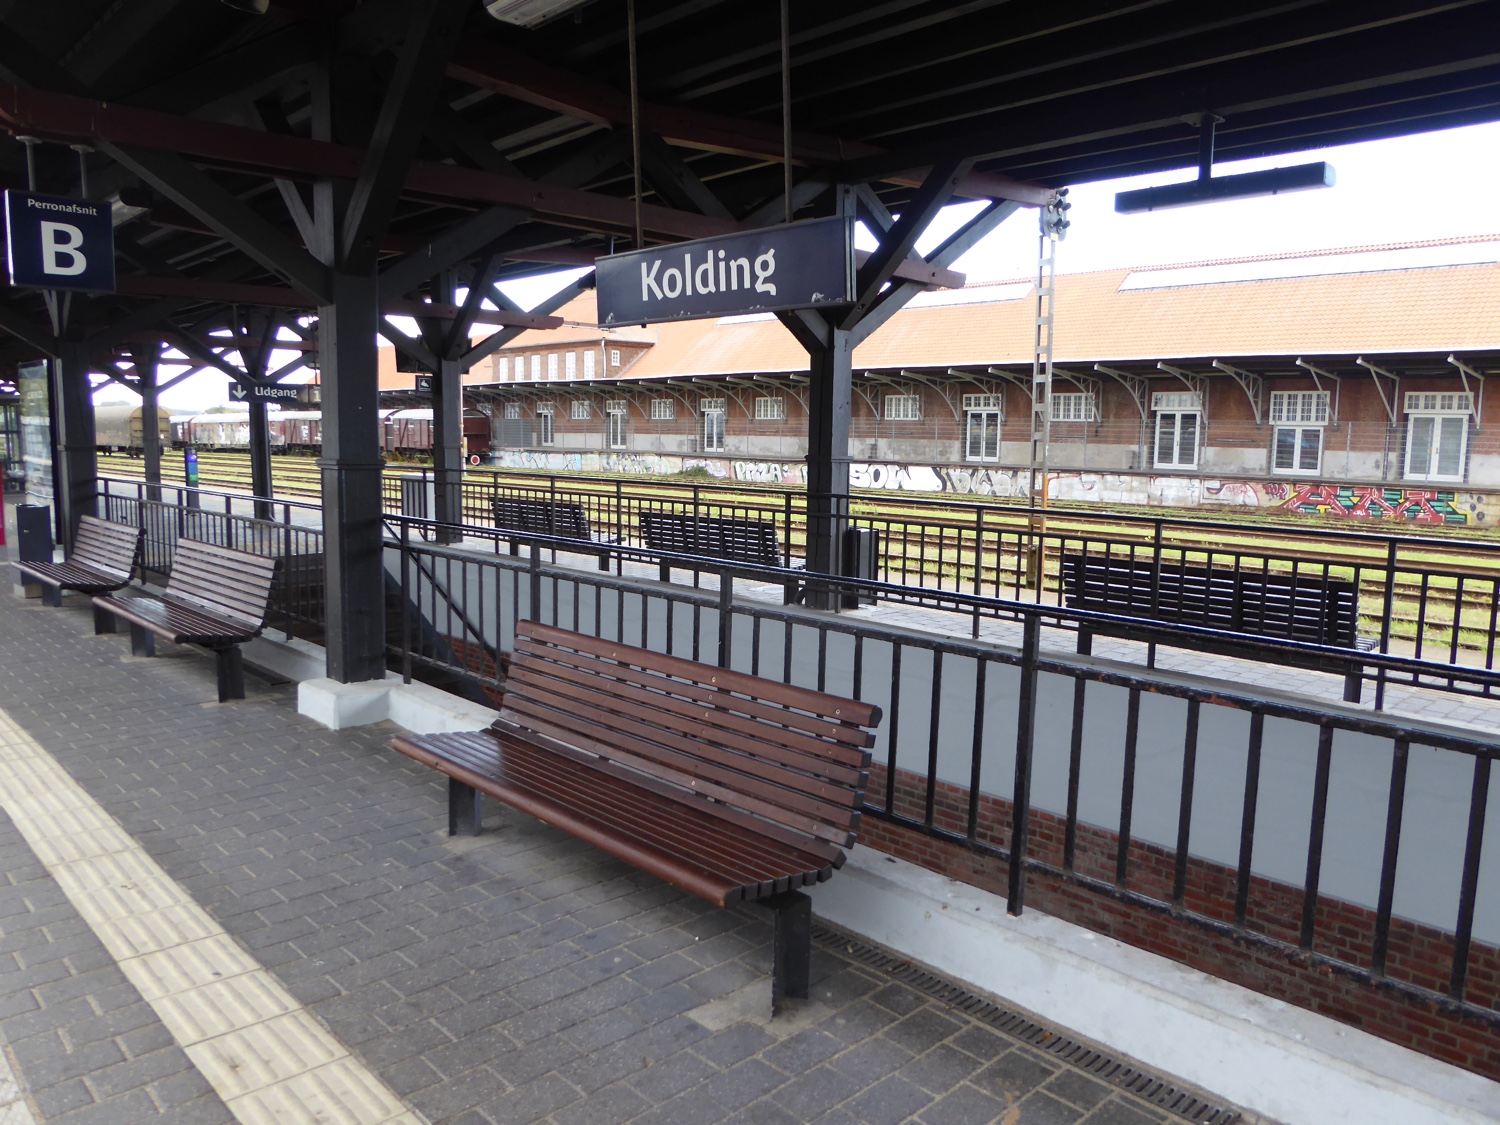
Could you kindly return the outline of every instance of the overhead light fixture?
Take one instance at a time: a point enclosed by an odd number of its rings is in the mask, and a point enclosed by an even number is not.
[[[589,0],[487,0],[485,6],[489,15],[499,21],[529,29],[539,26],[572,9],[580,8]]]
[[[1228,200],[1273,195],[1335,186],[1336,179],[1334,167],[1323,161],[1293,166],[1217,177],[1212,176],[1215,126],[1223,120],[1212,114],[1203,114],[1200,124],[1199,176],[1196,180],[1117,193],[1115,197],[1116,213],[1128,214]]]

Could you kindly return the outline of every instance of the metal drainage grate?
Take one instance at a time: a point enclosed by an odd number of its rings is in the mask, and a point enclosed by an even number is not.
[[[1199,1092],[1179,1086],[1139,1069],[1074,1038],[1059,1033],[939,977],[905,959],[820,923],[814,925],[814,937],[821,943],[838,949],[844,956],[952,1006],[1019,1041],[1050,1054],[1062,1062],[1105,1081],[1197,1125],[1237,1125],[1242,1119],[1238,1110],[1209,1101]]]

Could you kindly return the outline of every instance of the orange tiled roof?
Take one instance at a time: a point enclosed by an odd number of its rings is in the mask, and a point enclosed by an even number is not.
[[[1500,350],[1500,263],[1483,263],[1121,290],[1127,276],[1186,266],[1121,269],[1059,276],[1057,280],[1055,358],[1059,364],[1208,357],[1383,354]],[[964,292],[975,297],[990,289],[1005,300],[915,307],[899,311],[855,352],[855,367],[876,369],[966,367],[988,364],[1030,363],[1035,298],[1026,283],[1007,281],[974,285]],[[775,319],[662,323],[635,336],[656,339],[628,372],[634,378],[800,371],[806,368],[806,354]],[[1191,263],[1193,267],[1445,246],[1497,240],[1494,235]],[[568,322],[588,324],[597,319],[594,295],[587,292],[559,311]],[[527,332],[506,349],[511,352],[563,342],[546,332]]]

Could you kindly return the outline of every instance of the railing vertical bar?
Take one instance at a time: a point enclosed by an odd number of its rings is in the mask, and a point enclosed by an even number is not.
[[[929,738],[927,763],[924,819],[927,827],[934,827],[941,711],[942,649],[933,649],[932,654],[931,688],[929,711]]]
[[[977,842],[982,766],[983,742],[986,708],[986,681],[987,661],[979,658],[976,662],[973,733],[971,743],[971,755],[966,838],[971,846]]]
[[[1389,786],[1387,818],[1380,879],[1380,885],[1370,970],[1377,976],[1385,975],[1394,891],[1400,843],[1409,750],[1409,741],[1404,738],[1394,740],[1392,764]]]
[[[1186,717],[1176,853],[1174,867],[1173,902],[1179,908],[1183,907],[1185,897],[1194,792],[1199,722],[1200,702],[1197,698],[1188,701]]]
[[[1319,892],[1323,848],[1326,825],[1327,801],[1331,770],[1331,758],[1333,731],[1331,723],[1325,721],[1320,724],[1312,807],[1299,944],[1305,950],[1311,950],[1315,936],[1317,903]]]
[[[891,689],[891,705],[887,721],[886,760],[885,810],[888,815],[894,813],[895,785],[900,724],[899,717],[901,694],[901,669],[903,645],[898,642],[892,642]]]
[[[1073,702],[1068,774],[1063,865],[1064,869],[1070,873],[1074,870],[1076,855],[1080,778],[1087,681],[1081,676],[1074,680]]]
[[[1491,760],[1488,756],[1476,756],[1475,761],[1458,913],[1453,946],[1453,958],[1448,991],[1453,1000],[1464,1000],[1468,972],[1488,798],[1490,786]]]
[[[403,521],[401,528],[401,600],[402,622],[402,669],[403,683],[410,684],[412,680],[410,601],[410,558],[409,525]]]
[[[1026,885],[1026,864],[1029,842],[1030,803],[1037,694],[1037,665],[1040,635],[1040,617],[1033,613],[1025,618],[1021,655],[1014,779],[1012,797],[1012,824],[1007,873],[1007,912],[1015,917],[1023,914]]]
[[[1122,777],[1122,786],[1116,858],[1115,885],[1122,890],[1127,886],[1132,825],[1140,706],[1140,689],[1132,687],[1129,691]]]

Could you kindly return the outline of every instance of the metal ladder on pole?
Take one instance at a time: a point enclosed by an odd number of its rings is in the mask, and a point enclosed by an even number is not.
[[[1029,541],[1027,564],[1027,584],[1041,596],[1043,576],[1043,542],[1046,529],[1055,317],[1055,288],[1057,248],[1070,224],[1065,215],[1071,206],[1066,200],[1067,190],[1063,189],[1040,211],[1035,326],[1031,394],[1031,438],[1028,504],[1032,536]]]

